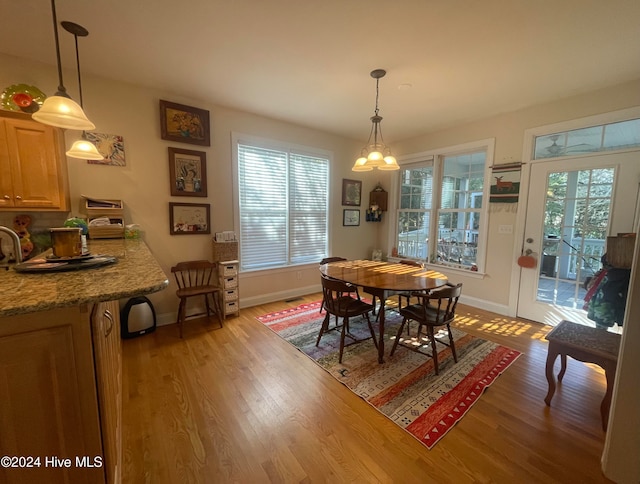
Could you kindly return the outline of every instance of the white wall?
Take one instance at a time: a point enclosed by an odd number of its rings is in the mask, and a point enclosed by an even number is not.
[[[489,118],[459,126],[453,127],[394,144],[394,151],[401,156],[495,137],[495,158],[492,164],[501,164],[522,161],[524,137],[525,130],[536,127],[613,111],[640,105],[640,80],[602,90]],[[516,261],[514,249],[520,246],[522,241],[516,239],[515,228],[518,216],[525,217],[522,200],[518,205],[518,212],[496,212],[489,214],[488,252],[486,262],[486,277],[482,279],[459,272],[452,273],[445,270],[441,271],[465,285],[465,296],[470,296],[487,309],[507,314],[511,295],[519,289],[511,286],[512,269]],[[497,233],[499,225],[511,225],[514,229],[514,234]],[[635,204],[635,192],[629,195],[630,202]]]
[[[170,267],[180,260],[211,257],[211,237],[206,235],[170,236],[168,205],[169,201],[178,202],[211,203],[212,231],[233,230],[231,133],[236,132],[324,149],[333,153],[333,163],[331,167],[331,228],[330,255],[339,255],[349,258],[367,258],[377,244],[378,224],[364,222],[364,211],[368,203],[368,194],[380,180],[385,186],[387,176],[370,173],[356,176],[350,169],[363,141],[357,141],[214,105],[198,99],[181,98],[166,92],[83,75],[84,110],[97,127],[96,132],[123,135],[126,157],[126,167],[90,165],[84,160],[68,159],[72,214],[79,214],[80,195],[124,200],[126,223],[137,223],[142,226],[145,240],[167,275],[171,276]],[[314,265],[240,277],[240,293],[243,306],[307,293],[320,290],[318,266]],[[211,148],[166,141],[160,139],[159,102],[160,98],[209,110],[211,123]],[[208,198],[170,197],[168,151],[169,145],[207,152]],[[0,54],[0,86],[22,83],[34,85],[49,94],[54,93],[58,82],[54,68]],[[343,178],[363,180],[362,221],[360,227],[342,227],[341,187]],[[173,320],[177,305],[173,284],[165,291],[150,296],[158,313],[167,321]],[[68,215],[32,213],[34,228],[43,228],[62,223]],[[10,226],[14,213],[0,213],[0,224]],[[65,135],[68,147],[79,136],[80,132],[69,131]],[[66,81],[68,92],[73,96],[77,90],[74,83]],[[64,80],[74,80],[74,72],[67,72]]]

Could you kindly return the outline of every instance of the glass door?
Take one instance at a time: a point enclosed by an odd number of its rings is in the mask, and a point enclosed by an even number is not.
[[[632,232],[633,228],[640,170],[637,152],[532,163],[524,242],[523,247],[537,259],[537,266],[531,269],[523,268],[521,274],[517,316],[553,325],[565,319],[594,327],[594,322],[588,319],[585,302],[588,284],[602,267],[601,259],[606,249],[606,237],[621,232]]]

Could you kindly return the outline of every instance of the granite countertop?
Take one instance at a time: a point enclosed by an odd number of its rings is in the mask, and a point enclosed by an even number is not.
[[[48,310],[56,308],[132,297],[160,291],[168,286],[168,279],[145,243],[141,240],[111,239],[89,240],[89,251],[93,254],[111,255],[117,257],[117,262],[106,266],[66,272],[52,273],[18,273],[12,269],[0,271],[0,317]]]

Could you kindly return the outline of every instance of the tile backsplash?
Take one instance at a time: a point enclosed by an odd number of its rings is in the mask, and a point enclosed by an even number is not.
[[[0,225],[14,229],[14,220],[17,215],[29,215],[31,218],[31,222],[27,229],[34,245],[34,249],[31,256],[35,255],[47,249],[52,245],[49,236],[49,228],[62,226],[64,222],[69,216],[67,212],[0,212]],[[9,237],[5,234],[0,233],[0,250],[5,256],[4,260],[0,260],[0,263],[6,262],[8,256],[12,251],[13,246]]]

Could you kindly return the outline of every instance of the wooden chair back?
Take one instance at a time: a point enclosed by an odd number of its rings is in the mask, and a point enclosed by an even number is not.
[[[323,276],[321,278],[323,293],[323,308],[329,313],[338,316],[344,316],[350,299],[353,299],[351,295],[355,294],[357,300],[360,301],[360,296],[357,287],[342,281]]]
[[[450,284],[432,291],[426,295],[421,296],[424,313],[424,323],[434,325],[447,325],[455,319],[455,312],[462,289],[462,282],[455,285]]]
[[[188,261],[180,262],[170,269],[173,274],[179,289],[191,289],[197,287],[203,287],[212,285],[211,281],[215,272],[216,264],[206,260],[197,260],[193,261]]]
[[[346,258],[338,257],[326,257],[328,258],[324,258],[320,261],[320,265],[333,262],[343,261],[347,260]]]

